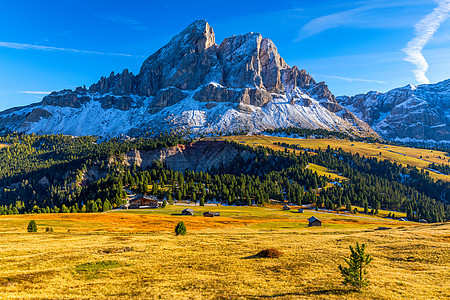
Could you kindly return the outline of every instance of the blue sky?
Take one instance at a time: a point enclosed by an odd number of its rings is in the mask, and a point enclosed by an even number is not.
[[[450,10],[450,0],[430,1],[397,0],[325,1],[237,1],[231,0],[224,2],[200,1],[3,1],[0,5],[0,94],[0,110],[40,101],[46,92],[85,85],[89,86],[112,71],[118,72],[126,68],[137,74],[144,59],[162,46],[194,20],[206,19],[214,29],[217,43],[234,34],[244,34],[251,31],[258,32],[274,41],[280,53],[290,65],[305,69],[319,81],[325,81],[335,95],[352,95],[373,90],[384,91],[401,86],[429,81],[433,83],[450,78],[450,22],[447,18]]]

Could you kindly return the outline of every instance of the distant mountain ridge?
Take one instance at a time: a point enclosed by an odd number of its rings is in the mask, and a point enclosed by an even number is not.
[[[435,84],[424,84],[416,86],[408,85],[404,87],[394,89],[385,93],[371,92],[350,97],[345,96],[341,97],[337,97],[337,101],[358,117],[369,124],[376,132],[386,139],[407,142],[441,142],[450,143],[450,80],[446,80]]]
[[[126,69],[121,73],[103,77],[89,88],[79,87],[74,90],[64,90],[45,96],[41,102],[24,107],[11,109],[0,113],[0,130],[10,130],[41,134],[95,135],[109,137],[120,135],[137,135],[147,132],[182,131],[197,134],[242,131],[257,132],[267,129],[293,126],[313,129],[318,128],[344,132],[360,136],[373,136],[377,135],[368,125],[338,103],[324,82],[318,83],[304,70],[289,66],[279,54],[273,42],[257,33],[250,33],[226,38],[219,46],[215,42],[214,31],[206,21],[199,20],[192,23],[168,43],[145,60],[137,76]]]

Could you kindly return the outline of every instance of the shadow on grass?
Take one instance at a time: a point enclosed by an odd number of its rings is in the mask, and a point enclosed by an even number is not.
[[[261,258],[257,255],[250,255],[250,256],[239,258],[242,259],[252,259]]]
[[[309,295],[347,295],[355,292],[354,290],[346,288],[332,288],[328,289],[325,289],[313,291],[310,291],[305,294]]]
[[[333,295],[344,296],[352,293],[356,291],[353,290],[344,288],[330,288],[332,289],[327,289],[311,291],[300,292],[282,293],[270,295],[261,295],[255,296],[247,295],[248,299],[274,298],[281,297],[281,298],[291,296],[310,296]]]

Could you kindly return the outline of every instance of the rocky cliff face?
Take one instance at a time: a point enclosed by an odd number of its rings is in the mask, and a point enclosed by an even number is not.
[[[370,92],[366,94],[357,95],[353,97],[339,97],[338,102],[370,125],[382,136],[388,139],[403,141],[446,142],[450,142],[450,79],[436,84],[426,84],[415,87],[410,85],[400,88],[394,89],[386,93]]]
[[[245,159],[251,158],[251,154],[245,151],[241,152],[223,142],[196,142],[196,143],[185,145],[179,145],[175,147],[151,151],[143,151],[135,150],[125,154],[121,160],[128,166],[132,166],[133,164],[144,169],[152,165],[155,160],[159,160],[165,162],[171,169],[182,172],[188,170],[198,172],[205,172],[217,167],[226,166],[239,154]]]
[[[121,134],[135,134],[173,130],[195,133],[214,133],[240,130],[256,132],[269,128],[296,126],[344,131],[357,135],[376,135],[370,127],[337,102],[325,83],[318,83],[304,70],[289,66],[279,54],[273,42],[257,33],[251,33],[226,38],[220,45],[216,44],[214,32],[206,21],[195,21],[163,47],[146,59],[137,76],[126,70],[118,74],[111,73],[109,77],[104,77],[90,87],[54,92],[44,98],[41,103],[11,111],[0,112],[0,128],[39,133],[60,133],[76,135],[92,134],[109,137]]]

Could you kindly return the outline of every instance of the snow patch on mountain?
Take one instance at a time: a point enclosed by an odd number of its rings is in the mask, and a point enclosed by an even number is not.
[[[300,89],[296,88],[291,93],[284,95],[278,95],[266,105],[262,107],[239,103],[219,102],[200,102],[193,99],[196,91],[190,91],[185,99],[156,113],[151,113],[151,107],[155,97],[146,97],[135,100],[141,104],[126,111],[114,108],[105,109],[98,100],[99,95],[90,95],[91,100],[83,104],[81,108],[42,105],[31,108],[27,108],[15,114],[25,115],[36,109],[43,109],[53,117],[43,118],[33,122],[22,122],[21,130],[28,133],[49,134],[56,132],[71,135],[95,135],[108,138],[122,134],[131,134],[138,128],[143,132],[150,130],[184,130],[200,134],[209,134],[221,132],[246,131],[257,133],[265,129],[295,126],[314,129],[321,128],[330,130],[351,131],[353,126],[325,108],[317,101],[303,93]],[[303,105],[302,100],[310,101],[308,106]]]

